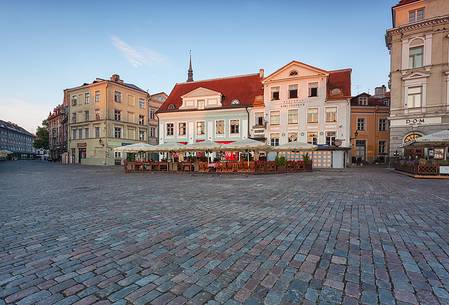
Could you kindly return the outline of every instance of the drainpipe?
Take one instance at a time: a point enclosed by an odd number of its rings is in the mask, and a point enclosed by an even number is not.
[[[248,109],[248,107],[245,107],[245,109],[247,113],[247,119],[248,117],[247,122],[247,123],[248,127],[247,125],[248,133],[248,138],[250,138],[250,117]]]

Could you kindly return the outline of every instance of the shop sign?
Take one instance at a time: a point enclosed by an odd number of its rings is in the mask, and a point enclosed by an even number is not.
[[[437,124],[441,124],[442,119],[440,118],[442,117],[431,117],[427,118],[418,118],[398,119],[392,119],[390,122],[390,126],[394,127],[397,126],[419,126]]]
[[[449,175],[449,166],[441,166],[439,167],[440,169],[440,174]]]
[[[87,147],[87,143],[77,143],[77,148],[83,148]]]
[[[296,108],[304,106],[304,102],[305,101],[296,99],[294,100],[285,100],[281,102],[280,107],[283,108]]]
[[[417,125],[421,125],[425,123],[425,119],[423,118],[415,118],[413,119],[406,119],[406,125],[413,126]]]

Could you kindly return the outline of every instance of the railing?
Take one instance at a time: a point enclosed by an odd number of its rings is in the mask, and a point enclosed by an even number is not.
[[[393,163],[394,168],[397,170],[417,175],[439,175],[439,163],[434,161],[430,161],[421,159],[422,160],[398,160]]]

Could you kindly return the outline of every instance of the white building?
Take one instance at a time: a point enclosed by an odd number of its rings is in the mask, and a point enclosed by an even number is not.
[[[168,97],[159,109],[156,114],[159,119],[159,143],[168,143],[172,142],[185,143],[194,143],[200,141],[207,140],[225,143],[247,138],[249,134],[249,122],[255,101],[263,101],[262,75],[256,74],[229,77],[198,81],[191,80],[184,83],[177,83]]]
[[[343,167],[348,160],[348,151],[351,147],[350,136],[350,109],[351,87],[351,69],[328,71],[296,61],[292,61],[263,79],[265,112],[263,121],[267,122],[266,135],[269,144],[276,146],[293,141],[306,142],[320,146],[319,151],[314,153],[313,158],[315,167]],[[255,113],[254,121],[261,121],[259,113]],[[256,125],[253,132],[258,130]]]

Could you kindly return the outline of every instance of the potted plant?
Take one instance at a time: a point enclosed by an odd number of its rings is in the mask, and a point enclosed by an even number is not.
[[[285,172],[286,170],[287,161],[285,157],[283,156],[276,156],[275,160],[278,173],[279,172]]]
[[[310,158],[309,154],[307,153],[303,156],[304,166],[306,171],[312,171],[312,160]]]

